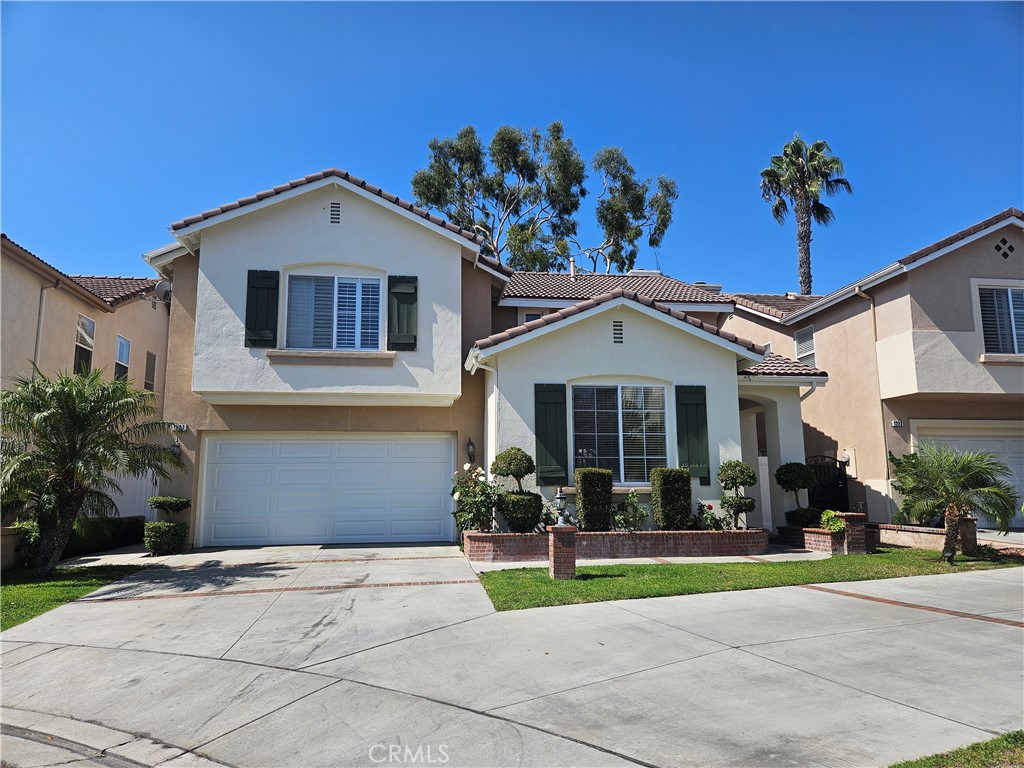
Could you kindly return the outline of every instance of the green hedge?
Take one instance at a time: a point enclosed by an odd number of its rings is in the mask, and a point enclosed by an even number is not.
[[[808,507],[806,508],[798,508],[785,513],[785,517],[788,524],[795,527],[801,527],[820,528],[822,521],[822,510],[816,508]]]
[[[574,474],[574,480],[576,496],[576,514],[580,530],[589,531],[610,531],[612,527],[612,499],[613,477],[611,470],[594,468],[577,468]]]
[[[534,532],[540,522],[543,512],[543,499],[538,493],[528,492],[510,492],[502,495],[500,502],[500,507],[510,531],[517,533],[525,533]]]
[[[693,526],[691,476],[687,468],[656,468],[651,471],[651,501],[654,509],[655,527],[659,530],[682,530]]]
[[[182,552],[187,544],[188,532],[188,524],[183,522],[156,521],[145,523],[144,539],[145,547],[154,555],[170,555]]]
[[[63,554],[63,558],[68,558],[137,544],[143,542],[143,528],[145,521],[144,516],[132,516],[128,517],[116,517],[76,518],[71,536]]]

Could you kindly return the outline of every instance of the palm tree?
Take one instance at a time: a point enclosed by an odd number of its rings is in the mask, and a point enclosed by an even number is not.
[[[901,521],[920,521],[939,514],[944,516],[946,533],[942,557],[951,564],[956,553],[961,519],[972,512],[979,512],[995,520],[1002,531],[1007,531],[1020,501],[1015,488],[1003,479],[1011,474],[1007,464],[993,454],[983,451],[961,451],[943,444],[924,441],[915,453],[899,456],[889,455],[895,470],[894,488],[902,495],[899,517]]]
[[[765,201],[772,203],[772,213],[780,224],[784,223],[791,202],[795,210],[797,224],[798,270],[801,294],[808,295],[812,293],[812,283],[810,257],[811,220],[824,226],[830,225],[835,219],[833,211],[821,201],[822,193],[830,197],[842,190],[852,194],[852,186],[842,175],[844,171],[842,160],[832,154],[827,142],[818,140],[809,145],[800,138],[799,134],[794,134],[794,139],[784,145],[782,154],[771,157],[771,165],[761,172],[761,194]]]
[[[153,419],[155,393],[136,389],[126,380],[104,381],[100,370],[80,375],[59,374],[52,380],[36,370],[31,378],[18,378],[16,390],[0,392],[0,426],[4,435],[0,447],[0,494],[5,505],[12,504],[30,512],[38,522],[40,534],[36,568],[41,575],[48,573],[56,566],[70,537],[75,519],[83,510],[104,513],[116,509],[107,492],[120,489],[111,476],[141,476],[151,471],[163,478],[169,477],[168,468],[184,469],[179,459],[167,448],[152,441],[170,431],[170,424]]]

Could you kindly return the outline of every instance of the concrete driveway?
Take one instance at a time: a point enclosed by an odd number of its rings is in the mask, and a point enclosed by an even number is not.
[[[386,765],[521,766],[703,765],[724,766],[881,765],[974,742],[1022,726],[1024,663],[1024,569],[629,601],[495,613],[472,569],[454,547],[350,548],[284,547],[195,553],[177,557],[2,634],[4,723],[27,737],[52,734],[78,744],[68,729],[103,726],[150,739],[175,767],[199,755],[236,766],[363,766]]]

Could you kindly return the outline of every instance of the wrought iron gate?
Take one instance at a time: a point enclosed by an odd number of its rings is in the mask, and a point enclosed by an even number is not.
[[[805,463],[814,473],[816,480],[816,484],[808,490],[809,504],[813,507],[824,510],[829,509],[841,512],[849,512],[848,488],[845,464],[830,456],[819,455],[807,457]]]

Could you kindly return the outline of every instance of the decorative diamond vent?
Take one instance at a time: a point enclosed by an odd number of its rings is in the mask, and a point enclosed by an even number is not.
[[[1005,259],[1008,259],[1010,254],[1011,254],[1015,251],[1015,247],[1011,244],[1010,244],[1006,238],[1002,238],[994,247],[994,250]]]
[[[341,224],[341,202],[330,202],[329,219],[331,224]]]
[[[618,344],[624,343],[623,321],[619,320],[616,320],[612,322],[613,328],[613,343]]]

